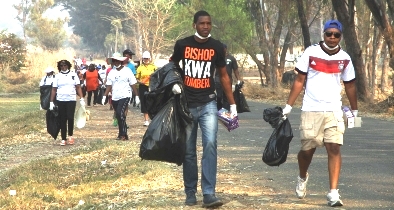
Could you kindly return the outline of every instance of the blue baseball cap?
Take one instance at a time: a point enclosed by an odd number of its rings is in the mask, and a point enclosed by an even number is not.
[[[334,28],[338,29],[342,34],[342,24],[337,20],[330,20],[326,22],[324,26],[324,31],[325,31],[330,28]]]

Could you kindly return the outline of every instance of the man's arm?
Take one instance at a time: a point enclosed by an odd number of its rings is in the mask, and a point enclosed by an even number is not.
[[[357,100],[356,87],[355,80],[353,81],[344,83],[345,91],[350,103],[351,109],[354,110],[358,110]]]
[[[293,106],[298,96],[301,92],[303,89],[306,77],[306,74],[301,73],[299,72],[296,77],[289,95],[287,102],[288,105]]]
[[[232,92],[232,87],[230,81],[230,79],[228,75],[226,70],[226,66],[222,66],[224,67],[217,67],[218,73],[219,71],[220,81],[222,85],[223,89],[223,90],[226,95],[228,101],[230,105],[235,104],[235,101]]]

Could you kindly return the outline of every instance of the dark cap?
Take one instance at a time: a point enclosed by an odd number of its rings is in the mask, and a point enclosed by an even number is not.
[[[227,49],[227,45],[223,43],[223,47],[226,49]]]
[[[338,29],[342,34],[342,24],[337,20],[330,20],[326,22],[324,26],[324,31],[325,31],[330,28],[334,28]]]
[[[127,54],[130,55],[135,55],[135,53],[134,53],[129,49],[127,49],[123,51],[123,55]]]

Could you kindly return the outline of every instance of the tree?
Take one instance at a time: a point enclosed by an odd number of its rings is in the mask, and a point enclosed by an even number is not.
[[[345,41],[347,49],[352,49],[347,51],[351,58],[356,72],[356,80],[357,92],[358,98],[362,101],[367,101],[369,98],[369,93],[367,89],[367,85],[366,74],[364,70],[364,63],[362,57],[362,52],[357,36],[354,18],[354,0],[348,0],[348,2],[341,0],[332,0],[333,8],[337,16],[339,21],[343,24],[343,37]]]
[[[16,18],[21,24],[23,32],[24,39],[25,43],[27,43],[26,26],[28,19],[29,18],[27,18],[31,8],[31,1],[29,0],[20,0],[20,3],[18,4],[13,5],[13,7],[17,10],[18,14]]]
[[[25,45],[24,41],[16,36],[15,34],[6,32],[5,30],[1,31],[0,32],[0,72],[5,74],[7,70],[10,69],[15,72],[19,72],[20,68],[24,66],[25,58]]]
[[[61,48],[66,38],[66,33],[63,27],[64,23],[68,20],[59,18],[55,20],[43,17],[43,13],[52,6],[54,5],[53,0],[39,0],[35,1],[31,7],[29,18],[30,20],[26,25],[26,33],[29,37],[33,39],[33,43],[37,44],[45,49],[53,50],[57,50]]]

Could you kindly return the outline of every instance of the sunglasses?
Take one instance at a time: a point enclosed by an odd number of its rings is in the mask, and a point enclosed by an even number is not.
[[[333,34],[335,38],[340,38],[341,37],[341,33],[333,32],[324,32],[325,36],[328,37],[332,37]]]

